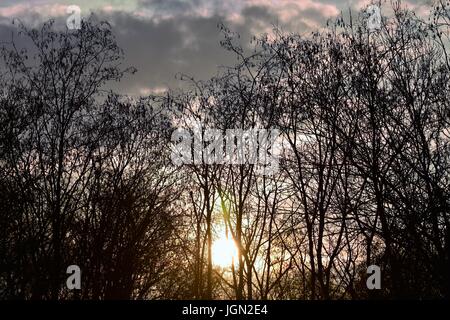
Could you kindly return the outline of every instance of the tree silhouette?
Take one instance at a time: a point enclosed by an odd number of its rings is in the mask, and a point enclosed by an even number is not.
[[[123,53],[116,43],[110,25],[92,19],[83,22],[80,31],[56,31],[51,21],[31,31],[21,24],[13,40],[2,47],[0,115],[0,297],[6,299],[341,299],[450,298],[450,66],[447,53],[450,17],[445,2],[438,2],[427,21],[394,2],[391,18],[383,17],[380,30],[371,30],[363,13],[354,18],[339,17],[322,31],[303,36],[274,29],[272,34],[253,38],[251,50],[245,49],[234,32],[220,24],[223,35],[222,47],[236,55],[236,64],[222,69],[206,82],[182,74],[186,87],[160,96],[136,97],[121,96],[104,88],[108,83],[136,70],[122,67]],[[256,163],[211,163],[206,160],[204,147],[209,146],[208,128],[226,136],[229,129],[243,130],[276,129],[280,132],[279,170],[270,175],[263,174]],[[204,141],[191,145],[190,154],[201,161],[179,165],[172,163],[172,132],[182,127]],[[216,239],[226,236],[233,241],[239,253],[229,267],[214,265],[212,249]],[[82,271],[82,290],[69,291],[65,286],[67,265],[78,264]],[[370,290],[366,287],[367,269],[372,264],[382,268],[382,289]],[[27,50],[20,48],[16,36],[28,41]]]

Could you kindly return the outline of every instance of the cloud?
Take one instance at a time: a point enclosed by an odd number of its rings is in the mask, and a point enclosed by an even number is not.
[[[127,14],[115,13],[107,17],[115,32],[119,45],[124,49],[126,57],[126,64],[135,66],[138,70],[136,74],[125,79],[117,89],[123,92],[138,94],[155,88],[168,87],[175,88],[184,85],[174,77],[179,73],[189,74],[200,79],[207,79],[216,73],[217,66],[232,63],[235,57],[220,47],[219,42],[221,38],[220,31],[217,26],[218,22],[227,20],[224,16],[201,17],[192,17],[186,16],[160,21],[150,20]],[[240,32],[245,31],[248,27],[240,26]],[[247,31],[244,36],[249,40],[250,36]]]
[[[174,78],[177,73],[185,73],[201,79],[206,79],[216,74],[218,66],[234,64],[234,56],[220,47],[219,42],[222,38],[217,25],[222,22],[241,35],[242,45],[248,44],[252,36],[271,31],[273,25],[277,25],[288,31],[306,34],[324,25],[327,19],[337,16],[342,10],[346,11],[349,6],[355,9],[363,5],[367,0],[198,0],[77,0],[77,4],[82,8],[82,15],[86,17],[93,11],[99,19],[109,21],[113,27],[119,44],[125,51],[127,65],[133,65],[138,69],[138,73],[128,77],[114,88],[124,93],[139,94],[146,92],[162,92],[162,88],[176,88],[183,84]],[[72,4],[73,0],[37,0],[33,2],[22,0],[2,0],[0,7],[0,36],[6,35],[5,23],[10,21],[12,17],[18,17],[33,26],[54,17],[57,25],[64,28],[66,19],[66,6]],[[412,6],[422,10],[422,3],[418,0],[409,0]]]
[[[13,5],[0,7],[0,16],[7,17],[15,17],[19,18],[29,16],[35,14],[40,14],[45,20],[45,17],[49,18],[61,16],[66,15],[66,10],[67,6],[60,4],[45,4],[37,6],[37,5],[30,3],[18,3]]]
[[[214,14],[184,14],[164,19],[152,19],[130,14],[115,12],[104,16],[113,26],[118,42],[125,51],[126,55],[126,62],[136,67],[138,71],[135,75],[128,77],[120,85],[120,89],[125,92],[136,94],[149,91],[148,88],[169,87],[174,89],[185,84],[174,77],[179,73],[191,75],[198,79],[207,79],[216,74],[219,66],[230,65],[235,62],[235,56],[220,47],[219,41],[223,38],[218,27],[218,23],[224,23],[232,30],[240,34],[240,41],[244,46],[249,45],[252,35],[258,35],[272,30],[274,24],[279,24],[281,17],[267,6],[255,6],[245,6],[239,14],[239,18],[229,14],[222,14],[218,11]],[[308,17],[295,16],[289,23],[289,28],[297,28],[301,31],[309,30],[308,21],[325,21],[326,18],[313,8],[309,8]],[[177,4],[168,3],[171,7],[183,8]]]

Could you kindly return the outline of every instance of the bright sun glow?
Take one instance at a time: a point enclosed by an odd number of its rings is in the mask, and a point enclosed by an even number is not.
[[[212,248],[212,259],[214,264],[223,268],[230,267],[232,263],[236,263],[238,256],[238,252],[237,247],[233,240],[223,235],[222,237],[214,241]]]

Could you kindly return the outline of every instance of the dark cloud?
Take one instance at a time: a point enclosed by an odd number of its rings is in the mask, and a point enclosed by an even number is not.
[[[213,75],[218,65],[232,61],[231,57],[219,46],[220,34],[217,24],[223,17],[198,18],[182,17],[177,17],[176,21],[172,19],[161,21],[157,23],[152,20],[146,20],[123,14],[116,14],[108,17],[114,29],[119,44],[125,51],[127,64],[135,66],[138,70],[136,74],[126,78],[124,82],[120,84],[121,91],[134,94],[138,94],[147,89],[155,89],[168,86],[175,87],[181,85],[175,78],[176,73],[185,73],[201,78],[207,78]]]
[[[233,64],[236,57],[219,46],[219,42],[223,38],[217,25],[223,23],[232,30],[240,34],[240,40],[243,46],[248,45],[252,36],[266,32],[276,25],[291,31],[301,32],[309,30],[311,26],[305,23],[304,17],[320,25],[326,20],[324,13],[312,6],[294,13],[286,20],[276,8],[265,5],[263,1],[251,6],[238,1],[226,2],[215,0],[139,0],[138,5],[139,9],[133,12],[109,10],[95,12],[98,19],[110,21],[119,44],[124,49],[126,58],[125,64],[137,67],[138,71],[135,75],[128,76],[112,88],[121,92],[135,95],[160,90],[166,87],[176,88],[184,84],[175,78],[176,74],[183,73],[191,75],[198,79],[206,79],[216,74],[219,66]],[[8,31],[3,23],[8,19],[0,16],[0,36],[3,40]],[[36,13],[28,13],[28,19],[34,23],[38,18]],[[65,16],[56,18],[60,27],[65,26]],[[242,7],[231,7],[237,3]],[[47,20],[41,17],[41,21]]]
[[[265,28],[271,28],[277,22],[277,17],[269,12],[267,8],[255,7],[249,7],[242,12],[242,18],[239,22],[231,21],[224,16],[216,15],[210,17],[190,16],[179,16],[157,22],[122,13],[116,13],[103,17],[112,24],[119,44],[125,50],[126,58],[126,63],[136,67],[139,71],[135,75],[127,77],[124,82],[120,84],[120,91],[136,94],[140,93],[143,89],[152,89],[166,87],[176,88],[184,84],[175,79],[175,75],[179,73],[192,75],[197,79],[206,79],[216,74],[219,66],[230,65],[235,62],[235,56],[221,47],[220,42],[223,37],[217,24],[223,23],[232,30],[240,34],[240,41],[244,47],[249,46],[251,38],[254,34],[254,30],[261,30]]]
[[[173,15],[177,15],[184,14],[187,12],[193,11],[199,4],[199,0],[192,0],[188,1],[184,0],[140,0],[139,5],[143,8],[147,8],[155,10],[155,14]]]

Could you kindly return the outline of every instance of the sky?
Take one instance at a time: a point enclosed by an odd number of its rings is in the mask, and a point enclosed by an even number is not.
[[[0,0],[0,40],[9,35],[11,31],[13,18],[18,18],[26,24],[37,26],[44,21],[54,18],[56,24],[65,25],[68,15],[65,11],[70,4],[80,6],[82,17],[88,17],[92,13],[111,24],[117,38],[118,44],[125,50],[126,64],[137,68],[138,73],[127,77],[113,88],[119,92],[134,95],[144,95],[163,92],[169,88],[176,88],[182,85],[175,77],[178,73],[190,74],[197,79],[207,79],[216,73],[218,66],[233,64],[235,57],[220,47],[219,43],[222,38],[217,24],[222,23],[241,35],[241,42],[245,46],[253,36],[268,32],[276,25],[287,31],[303,34],[307,34],[324,26],[327,20],[335,17],[351,8],[356,11],[364,9],[372,0],[144,0]],[[409,0],[403,2],[421,15],[429,6],[429,0]]]

